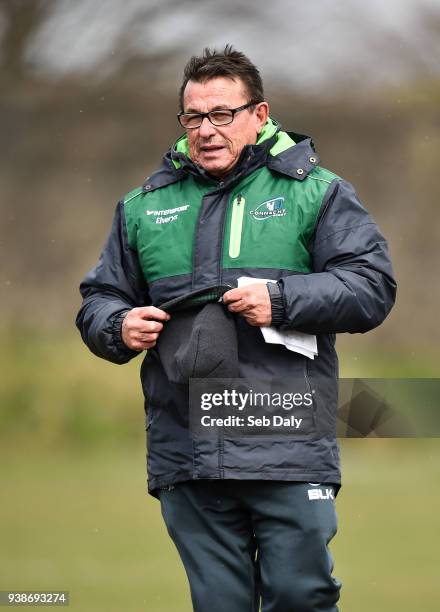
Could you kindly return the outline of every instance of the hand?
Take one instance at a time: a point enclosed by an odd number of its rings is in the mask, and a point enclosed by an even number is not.
[[[233,289],[226,292],[223,296],[223,303],[227,305],[229,311],[242,315],[249,324],[255,326],[267,326],[271,324],[272,314],[271,302],[268,290],[266,284],[256,283],[242,287]]]
[[[145,307],[136,307],[129,311],[123,320],[122,325],[122,339],[129,349],[140,351],[149,349],[155,346],[159,333],[163,329],[163,325],[160,321],[164,322],[170,320],[170,315],[162,310],[152,306]]]

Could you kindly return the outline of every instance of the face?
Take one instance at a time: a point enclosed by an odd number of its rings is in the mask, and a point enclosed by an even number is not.
[[[214,176],[220,178],[226,175],[235,165],[244,146],[248,144],[255,144],[258,136],[267,120],[268,114],[268,104],[263,102],[253,107],[236,113],[232,123],[224,126],[214,126],[206,116],[200,127],[193,129],[187,129],[191,159]],[[223,77],[216,77],[204,83],[189,81],[184,89],[183,103],[185,112],[203,113],[219,109],[234,109],[247,103],[249,98],[244,85],[240,78],[235,80]]]

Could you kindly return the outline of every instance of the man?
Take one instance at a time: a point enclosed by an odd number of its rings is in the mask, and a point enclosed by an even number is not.
[[[396,288],[385,240],[347,182],[321,167],[310,138],[284,132],[270,116],[259,72],[247,57],[228,46],[220,53],[206,49],[201,57],[193,57],[186,66],[181,91],[179,121],[186,132],[166,154],[158,171],[118,204],[112,230],[97,267],[88,274],[80,287],[84,300],[76,321],[85,342],[97,356],[121,364],[147,349],[141,372],[147,415],[149,492],[160,499],[164,520],[182,558],[189,579],[194,611],[257,612],[261,598],[263,612],[335,611],[341,585],[331,574],[333,567],[328,545],[336,530],[334,499],[340,487],[339,455],[334,431],[296,437],[292,435],[230,436],[225,431],[204,439],[191,434],[188,424],[188,388],[175,382],[172,368],[160,351],[167,327],[177,315],[157,306],[204,289],[223,286],[223,303],[235,320],[240,378],[301,380],[309,391],[319,381],[325,382],[320,398],[315,398],[311,415],[313,422],[334,421],[337,381],[337,359],[334,347],[337,332],[366,332],[382,322],[393,305]],[[317,335],[317,356],[313,360],[280,344],[266,344],[260,328],[270,326]],[[237,287],[239,276],[261,280]],[[213,334],[212,351],[221,340],[221,333]]]

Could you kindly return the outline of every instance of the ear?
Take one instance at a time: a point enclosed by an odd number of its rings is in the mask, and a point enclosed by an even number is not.
[[[262,102],[256,105],[255,113],[257,121],[257,133],[260,134],[268,118],[269,114],[269,106],[267,102]]]

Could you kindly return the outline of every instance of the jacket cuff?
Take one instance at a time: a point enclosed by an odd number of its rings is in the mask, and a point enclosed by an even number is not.
[[[113,318],[111,326],[111,331],[112,335],[113,343],[118,353],[129,355],[134,355],[138,354],[138,351],[133,350],[128,347],[124,342],[122,338],[122,323],[125,317],[130,310],[131,309],[127,309],[117,313]]]
[[[266,285],[268,289],[269,295],[271,301],[272,319],[271,325],[275,326],[279,326],[284,322],[285,318],[285,312],[282,293],[280,287],[279,283],[268,282]]]

